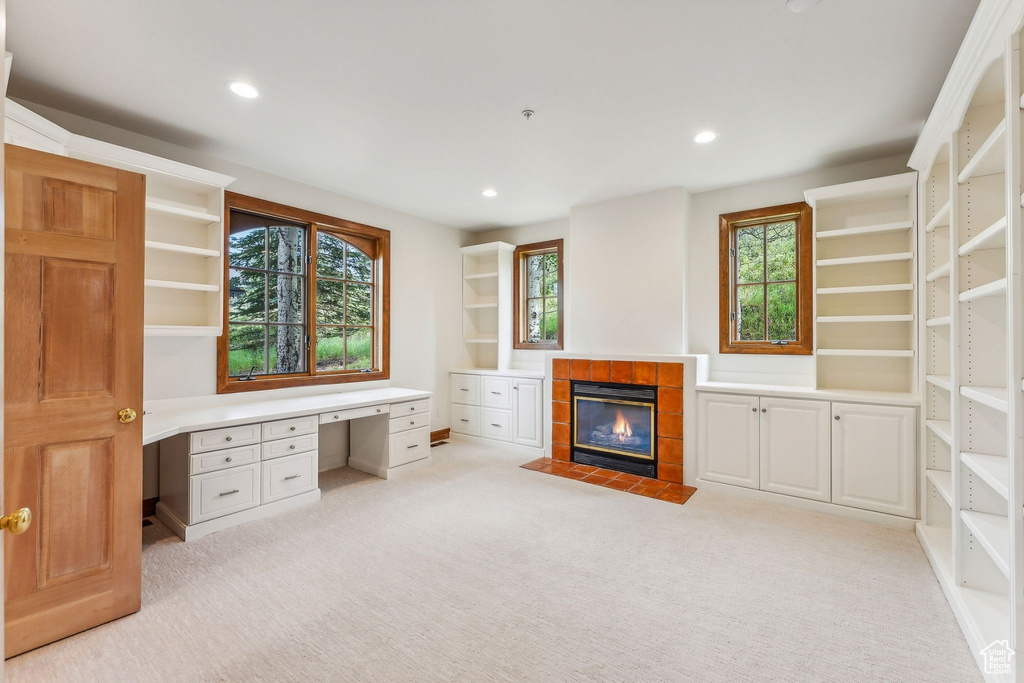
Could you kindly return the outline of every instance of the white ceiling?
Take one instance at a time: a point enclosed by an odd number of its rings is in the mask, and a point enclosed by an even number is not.
[[[8,48],[15,56],[9,95],[49,105],[340,193],[462,228],[520,225],[565,216],[573,205],[673,186],[704,190],[911,150],[977,6],[977,0],[827,0],[802,14],[787,12],[785,0],[301,0],[177,0],[165,2],[130,0],[36,0],[8,3]],[[249,80],[265,93],[259,100],[242,100],[224,86],[231,79]],[[719,131],[718,141],[697,147],[691,137],[703,128]],[[494,200],[480,196],[486,186],[499,190]],[[519,114],[525,107],[537,111],[529,123]]]

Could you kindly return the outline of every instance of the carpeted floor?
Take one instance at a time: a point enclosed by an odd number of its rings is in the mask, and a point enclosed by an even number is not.
[[[981,679],[951,612],[913,534],[809,512],[700,491],[682,506],[522,469],[523,456],[460,442],[433,449],[434,465],[399,480],[382,481],[345,468],[322,475],[323,501],[283,517],[251,523],[184,545],[159,523],[144,529],[142,612],[7,661],[10,681],[724,681],[968,681]]]

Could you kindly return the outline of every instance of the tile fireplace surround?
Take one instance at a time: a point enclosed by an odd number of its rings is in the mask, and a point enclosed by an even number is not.
[[[551,458],[555,461],[571,462],[571,380],[657,386],[657,419],[656,430],[658,459],[657,480],[674,484],[683,484],[683,389],[684,363],[619,360],[600,360],[569,358],[555,358],[551,361],[552,392],[551,414],[552,418]]]

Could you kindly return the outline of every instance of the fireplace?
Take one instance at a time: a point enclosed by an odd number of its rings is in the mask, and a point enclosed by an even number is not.
[[[572,383],[572,462],[653,478],[657,478],[657,447],[656,424],[658,387],[614,383],[576,382]]]

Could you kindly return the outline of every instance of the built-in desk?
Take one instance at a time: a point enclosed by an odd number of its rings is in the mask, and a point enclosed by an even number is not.
[[[349,466],[384,479],[429,464],[430,392],[396,388],[387,388],[250,402],[229,401],[185,409],[147,412],[143,417],[143,444],[160,442],[160,497],[156,515],[186,541],[236,525],[318,501],[319,432],[322,425],[349,422]]]

